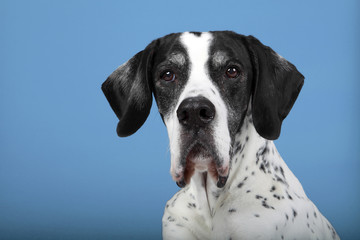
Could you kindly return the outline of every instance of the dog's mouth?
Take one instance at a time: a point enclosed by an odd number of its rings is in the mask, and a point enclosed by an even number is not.
[[[192,177],[196,171],[202,173],[206,173],[216,183],[217,187],[222,188],[225,184],[227,180],[228,174],[228,166],[224,166],[223,161],[219,158],[218,154],[214,151],[214,147],[204,144],[200,142],[196,142],[184,151],[183,157],[180,163],[183,167],[182,169],[182,173],[179,174],[176,182],[179,187],[184,187],[190,183]]]

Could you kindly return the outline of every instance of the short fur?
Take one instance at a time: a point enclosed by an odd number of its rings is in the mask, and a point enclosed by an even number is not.
[[[119,120],[117,131],[119,136],[128,136],[136,132],[147,119],[154,94],[160,114],[167,128],[170,142],[171,164],[171,176],[182,189],[167,203],[163,218],[163,239],[340,239],[333,227],[307,197],[300,183],[283,161],[272,140],[279,138],[282,123],[292,108],[304,83],[304,78],[296,67],[254,37],[241,35],[227,31],[221,32],[191,32],[171,34],[154,41],[127,62],[114,71],[102,85],[102,90]],[[164,74],[168,74],[172,78],[164,78]],[[229,75],[227,71],[236,73]]]

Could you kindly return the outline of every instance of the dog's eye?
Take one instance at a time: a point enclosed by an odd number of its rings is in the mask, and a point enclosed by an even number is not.
[[[235,78],[239,76],[239,70],[238,72],[237,68],[233,67],[228,67],[230,68],[227,68],[226,72],[226,76],[229,78]]]
[[[165,71],[165,72],[161,74],[161,79],[165,81],[174,81],[176,78],[176,74],[174,72],[170,71]]]

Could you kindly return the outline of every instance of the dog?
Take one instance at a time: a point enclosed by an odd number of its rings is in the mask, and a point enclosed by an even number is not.
[[[167,129],[170,143],[171,167],[170,171],[173,179],[181,189],[166,205],[162,221],[162,239],[340,239],[332,226],[307,197],[300,183],[287,166],[279,154],[272,140],[279,138],[282,122],[290,111],[304,83],[304,78],[294,65],[252,36],[245,36],[229,31],[214,31],[212,32],[188,32],[171,34],[153,41],[144,49],[114,71],[102,85],[102,89],[109,103],[119,120],[116,133],[121,137],[132,135],[141,127],[149,115],[153,93],[161,117]]]

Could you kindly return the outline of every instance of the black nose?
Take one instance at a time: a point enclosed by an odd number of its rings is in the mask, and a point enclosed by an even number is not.
[[[188,98],[184,100],[180,105],[177,110],[177,115],[179,122],[183,125],[187,127],[203,127],[210,123],[214,119],[215,115],[215,107],[209,100],[204,97],[191,97],[193,98]]]

